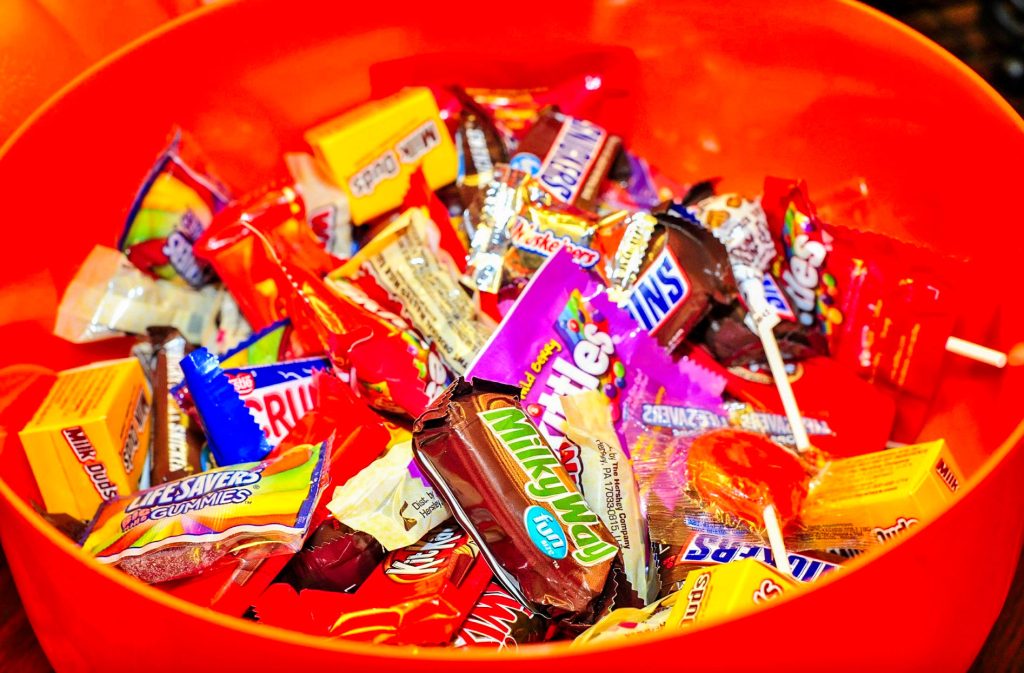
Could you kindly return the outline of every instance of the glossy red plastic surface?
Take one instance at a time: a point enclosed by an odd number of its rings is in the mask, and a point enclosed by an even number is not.
[[[370,96],[370,65],[389,60],[391,76],[429,56],[430,72],[458,83],[543,84],[592,63],[605,64],[606,78],[632,95],[605,104],[595,120],[624,133],[632,147],[679,180],[722,174],[727,189],[758,191],[764,173],[805,177],[825,213],[843,214],[862,181],[871,192],[866,224],[984,262],[980,299],[1003,305],[997,320],[983,312],[959,328],[958,335],[1007,350],[1024,338],[1017,257],[1024,244],[1017,199],[1024,171],[1024,126],[1003,101],[945,52],[870,10],[838,2],[677,1],[454,3],[443,11],[429,3],[356,4],[322,0],[252,0],[224,5],[171,25],[102,64],[54,99],[4,148],[0,161],[4,234],[0,255],[0,365],[26,361],[58,368],[125,351],[123,342],[76,349],[48,335],[59,292],[95,241],[114,241],[134,191],[174,122],[192,131],[228,182],[249,190],[285,173],[281,152],[302,147],[301,131]],[[8,439],[0,455],[0,531],[14,577],[43,647],[60,670],[359,670],[614,670],[665,662],[703,673],[741,668],[800,671],[891,670],[966,671],[1003,603],[1015,565],[1024,523],[1024,453],[1019,446],[1024,370],[998,372],[948,358],[921,439],[947,437],[969,478],[960,501],[935,522],[912,531],[899,545],[865,556],[809,592],[747,617],[678,636],[641,638],[613,647],[579,650],[555,644],[511,653],[381,648],[316,639],[213,615],[95,564],[49,529],[22,500],[36,491],[17,440]]]
[[[54,91],[88,66],[127,42],[173,18],[201,6],[201,0],[93,0],[84,3],[70,0],[5,0],[0,13],[0,139],[4,139],[19,126],[22,121]]]

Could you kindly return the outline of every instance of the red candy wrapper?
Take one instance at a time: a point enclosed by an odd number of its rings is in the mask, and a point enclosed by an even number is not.
[[[195,245],[196,256],[210,263],[231,293],[243,314],[254,330],[261,330],[288,316],[282,299],[276,258],[288,259],[292,263],[309,269],[321,277],[338,266],[341,262],[325,252],[319,239],[305,220],[303,202],[294,189],[286,187],[264,190],[235,203],[219,213]],[[295,332],[302,353],[312,354],[323,351],[315,336],[297,326]]]
[[[777,271],[803,323],[818,325],[828,338],[831,355],[870,382],[894,393],[899,399],[897,423],[900,437],[914,437],[921,418],[916,418],[933,395],[949,338],[961,316],[954,307],[971,306],[971,321],[984,321],[988,307],[982,290],[968,289],[969,279],[985,275],[967,263],[885,235],[824,223],[817,215],[804,184],[771,177],[766,181],[764,203],[770,225],[784,253]]]
[[[491,582],[472,610],[452,643],[456,647],[483,647],[501,650],[506,649],[514,649],[523,644],[546,641],[552,634],[552,626],[549,620],[524,605],[513,597],[496,582]]]
[[[856,368],[862,377],[873,383],[882,383],[924,398],[930,398],[937,381],[937,373],[945,353],[945,342],[952,333],[955,322],[953,287],[947,274],[966,271],[966,265],[889,237],[837,227],[835,233],[834,264],[842,297],[839,306],[844,321],[832,334],[831,345],[834,357]]]
[[[294,229],[305,231],[306,243],[299,245],[297,239],[266,234],[244,220],[232,231],[248,245],[252,268],[238,278],[260,276],[260,299],[273,298],[274,318],[291,317],[296,337],[311,352],[327,352],[336,370],[346,375],[353,371],[358,390],[375,408],[415,418],[448,383],[449,375],[434,347],[400,317],[384,309],[357,287],[346,281],[325,282],[322,275],[331,270],[334,259],[317,247],[309,247],[311,233],[304,221],[293,218]]]
[[[257,617],[261,622],[314,634],[382,644],[405,645],[442,645],[450,642],[491,580],[492,574],[474,542],[453,522],[437,527],[417,544],[390,553],[353,595],[308,589],[297,593],[283,582],[272,586],[253,604]]]

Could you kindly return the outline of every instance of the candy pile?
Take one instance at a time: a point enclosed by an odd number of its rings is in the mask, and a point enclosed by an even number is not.
[[[130,336],[124,357],[57,373],[20,435],[48,515],[98,560],[196,604],[268,624],[327,637],[403,645],[509,647],[552,640],[603,641],[652,630],[675,631],[745,613],[841,569],[847,559],[935,518],[965,481],[944,441],[910,445],[918,431],[897,400],[929,401],[946,348],[1002,366],[1000,354],[953,338],[959,304],[950,271],[963,263],[905,243],[821,220],[802,182],[769,177],[760,196],[718,192],[716,180],[676,183],[629,150],[621,137],[585,117],[604,93],[599,77],[589,75],[546,88],[516,90],[431,86],[406,88],[308,130],[308,150],[284,156],[291,178],[242,195],[221,182],[187,133],[176,130],[131,205],[121,238],[88,254],[61,301],[55,332],[75,343]]]

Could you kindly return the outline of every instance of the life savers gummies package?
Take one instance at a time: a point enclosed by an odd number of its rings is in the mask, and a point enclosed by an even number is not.
[[[136,494],[110,501],[99,510],[83,543],[83,548],[102,563],[115,566],[148,583],[164,582],[194,575],[210,568],[229,555],[242,554],[251,559],[300,549],[325,478],[326,444],[294,447],[266,461],[224,467],[156,486]]]

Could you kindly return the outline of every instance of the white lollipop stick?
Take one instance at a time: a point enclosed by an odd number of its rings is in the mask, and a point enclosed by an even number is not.
[[[781,399],[785,413],[792,430],[796,447],[800,454],[810,448],[809,438],[788,377],[778,344],[773,331],[773,326],[769,320],[762,320],[757,322],[757,329],[776,387]]]
[[[770,545],[777,569],[789,578],[792,574],[792,570],[788,558],[788,554],[785,548],[783,536],[774,505],[770,505],[766,506],[763,512],[763,517]]]
[[[1007,362],[1007,355],[999,351],[952,336],[947,339],[945,346],[946,351],[998,368],[1002,368],[1006,366]]]

